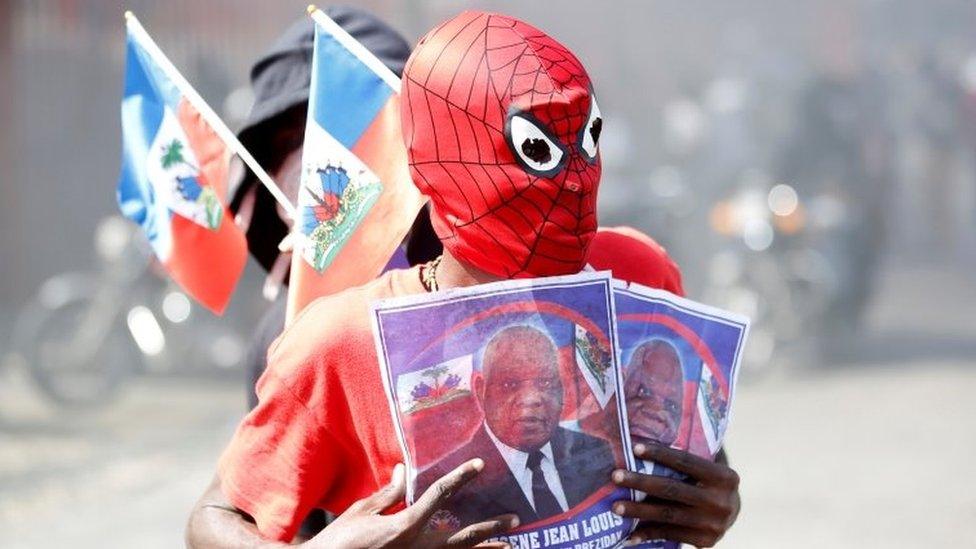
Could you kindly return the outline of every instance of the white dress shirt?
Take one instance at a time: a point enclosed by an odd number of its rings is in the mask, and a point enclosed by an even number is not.
[[[526,466],[529,454],[509,446],[500,441],[486,424],[485,429],[512,473],[530,505],[535,509],[535,505],[532,487],[532,471]],[[567,500],[553,458],[551,444],[547,442],[540,450],[544,456],[539,465],[545,480],[559,505],[564,512],[568,510]]]

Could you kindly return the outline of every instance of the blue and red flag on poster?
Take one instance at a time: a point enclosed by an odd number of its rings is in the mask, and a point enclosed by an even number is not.
[[[125,81],[121,111],[123,151],[117,198],[122,213],[142,227],[156,255],[173,279],[199,302],[218,315],[223,312],[246,263],[247,247],[245,238],[226,208],[227,178],[230,156],[228,146],[204,117],[202,110],[209,110],[163,55],[134,18],[128,15]]]
[[[382,271],[409,230],[425,199],[411,181],[400,127],[399,78],[376,57],[324,13],[313,9],[310,13],[316,24],[309,106],[302,162],[302,178],[298,201],[293,255],[289,287],[288,318],[292,318],[315,298],[368,282]]]

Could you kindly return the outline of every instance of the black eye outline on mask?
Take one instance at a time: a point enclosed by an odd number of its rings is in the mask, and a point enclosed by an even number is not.
[[[559,140],[547,125],[543,123],[529,112],[513,108],[509,111],[505,124],[504,133],[506,141],[517,163],[529,174],[544,178],[551,178],[563,170],[569,158],[569,148]],[[537,160],[530,157],[530,153],[539,151],[542,146],[547,146],[548,159],[541,158]],[[520,135],[513,135],[513,121],[515,125],[514,131]]]
[[[595,164],[599,154],[599,139],[602,132],[603,118],[595,97],[591,91],[590,96],[590,111],[587,116],[587,121],[581,129],[578,135],[579,148],[583,157],[591,164]],[[588,139],[592,146],[592,155],[588,148]],[[596,135],[594,139],[593,132],[594,128],[596,131]],[[594,126],[596,122],[600,123]]]

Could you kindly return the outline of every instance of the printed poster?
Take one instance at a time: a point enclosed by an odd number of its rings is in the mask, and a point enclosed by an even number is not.
[[[517,513],[522,526],[500,538],[516,547],[614,547],[632,531],[636,522],[611,513],[612,502],[634,497],[631,491],[613,486],[609,475],[615,468],[635,469],[621,398],[623,381],[617,361],[612,281],[608,273],[585,273],[569,276],[502,282],[383,301],[373,305],[372,316],[383,377],[408,471],[408,505],[436,480],[471,458],[482,457],[486,468],[431,518],[430,527],[452,530],[505,513]]]
[[[662,291],[616,281],[614,291],[617,319],[620,362],[623,370],[625,399],[630,433],[634,441],[648,440],[712,459],[721,447],[728,424],[742,348],[748,333],[748,319]],[[680,474],[666,467],[643,461],[637,467],[652,474],[683,478]],[[643,543],[640,547],[678,547],[676,543],[660,540]]]

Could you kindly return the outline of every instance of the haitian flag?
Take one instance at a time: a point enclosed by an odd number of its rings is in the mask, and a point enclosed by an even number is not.
[[[225,207],[230,154],[227,147],[191,100],[202,102],[195,93],[188,99],[187,85],[133,17],[128,17],[125,83],[121,109],[123,150],[121,174],[117,190],[117,199],[122,213],[142,227],[156,255],[174,280],[199,302],[215,313],[222,314],[246,263],[247,250],[245,237]]]
[[[399,100],[400,80],[383,63],[319,9],[310,13],[316,24],[309,106],[302,160],[302,179],[299,193],[288,301],[288,320],[292,319],[315,298],[368,282],[380,274],[409,230],[424,200],[410,178],[400,127]]]

